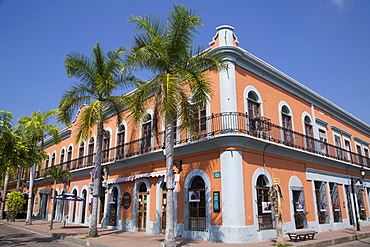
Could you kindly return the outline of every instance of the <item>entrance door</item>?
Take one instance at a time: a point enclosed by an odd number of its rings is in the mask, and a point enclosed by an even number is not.
[[[85,222],[86,207],[87,199],[87,194],[86,190],[83,190],[82,195],[82,199],[83,197],[84,201],[82,201],[82,208],[81,223],[84,224]]]
[[[40,194],[41,196],[41,203],[40,210],[41,212],[40,211],[41,218],[47,220],[47,209],[48,195],[46,194]]]
[[[354,225],[353,211],[352,206],[352,199],[350,190],[348,185],[345,185],[345,189],[347,198],[347,206],[349,217],[350,225]]]
[[[146,226],[147,208],[147,199],[148,193],[146,192],[142,192],[138,194],[137,199],[137,227],[138,231],[144,231],[146,230]]]
[[[98,224],[101,224],[104,217],[104,213],[105,207],[104,208],[105,202],[105,194],[104,192],[105,188],[101,188],[101,194],[102,194],[100,198],[100,205],[99,210],[100,214],[99,215],[99,219]]]
[[[161,204],[160,215],[161,219],[160,220],[161,228],[161,233],[165,233],[166,225],[166,191],[162,191],[161,194]]]
[[[203,179],[199,176],[198,176],[194,178],[190,188],[189,189],[189,230],[198,231],[206,231],[206,209],[205,188],[205,184]]]

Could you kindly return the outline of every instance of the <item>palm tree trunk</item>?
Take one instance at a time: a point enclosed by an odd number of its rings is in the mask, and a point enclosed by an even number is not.
[[[29,186],[28,203],[27,208],[26,225],[32,225],[32,215],[33,203],[32,205],[33,199],[33,189],[35,172],[36,168],[36,164],[34,164],[30,169],[30,175]]]
[[[98,208],[99,210],[98,203],[100,202],[102,178],[101,175],[102,150],[103,140],[103,122],[98,123],[97,147],[96,154],[94,178],[93,197],[93,203],[91,219],[89,232],[89,236],[94,237],[98,237],[98,232],[97,228],[98,220]]]
[[[282,208],[281,201],[280,190],[277,194],[278,209],[277,224],[277,244],[284,244],[283,235],[283,229],[282,212]]]
[[[51,220],[49,228],[51,230],[53,230],[53,221],[55,217],[56,201],[56,180],[54,180],[54,186],[53,190],[54,189],[53,193],[54,195],[52,201],[52,209]]]
[[[0,219],[3,219],[4,210],[6,197],[7,189],[9,181],[10,173],[9,174],[9,169],[8,167],[5,177],[3,190],[2,201],[0,211]]]
[[[21,179],[23,171],[23,167],[19,166],[18,166],[17,181],[16,187],[16,191],[19,192],[20,188]]]
[[[166,215],[166,222],[165,237],[164,242],[162,246],[167,247],[175,247],[176,245],[174,233],[174,183],[173,162],[174,148],[173,127],[174,123],[173,120],[169,120],[166,126],[165,135],[165,140],[166,162],[166,181],[167,193],[166,198],[167,196]]]

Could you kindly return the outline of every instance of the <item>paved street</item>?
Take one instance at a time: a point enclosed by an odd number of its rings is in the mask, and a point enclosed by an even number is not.
[[[36,233],[17,228],[12,226],[0,224],[0,246],[22,246],[37,247],[42,246],[65,247],[73,247],[80,246],[66,241],[59,240]]]
[[[370,238],[366,238],[362,239],[350,242],[334,245],[331,246],[333,247],[354,247],[352,246],[359,247],[369,247],[370,245]]]

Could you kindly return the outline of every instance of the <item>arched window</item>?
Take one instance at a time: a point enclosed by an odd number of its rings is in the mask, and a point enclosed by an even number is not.
[[[152,119],[150,114],[146,114],[143,120],[142,125],[142,130],[141,147],[141,151],[142,153],[149,152],[151,148],[152,127]]]
[[[306,148],[310,151],[314,151],[314,144],[313,129],[312,122],[309,116],[305,116],[304,121],[304,126],[305,132],[306,138],[305,136],[306,144]]]
[[[84,142],[81,142],[79,146],[79,156],[78,163],[78,167],[82,167],[83,166],[83,162],[84,152],[85,146]]]
[[[125,152],[124,148],[125,148],[124,144],[125,138],[125,131],[126,133],[125,126],[122,124],[121,124],[118,129],[117,138],[117,152],[116,150],[117,159],[123,159],[124,157]]]
[[[51,163],[51,167],[53,167],[55,164],[56,157],[56,153],[54,152],[53,151]]]
[[[253,135],[257,135],[258,131],[260,131],[262,126],[260,126],[261,121],[259,121],[260,113],[260,107],[259,98],[257,94],[253,91],[249,91],[248,94],[247,98],[248,112],[247,111],[248,117],[248,128],[249,134]]]
[[[105,130],[104,132],[103,147],[102,162],[105,163],[109,161],[109,153],[110,149],[109,151],[110,143],[110,132]]]
[[[64,147],[61,151],[60,156],[60,162],[61,164],[64,163],[65,151]]]
[[[191,184],[191,188],[189,188],[189,230],[201,231],[205,231],[206,229],[206,211],[205,188],[205,183],[203,179],[199,176],[196,176],[193,180]]]
[[[248,94],[248,99],[247,97],[248,105],[248,115],[252,117],[259,117],[260,115],[260,107],[259,98],[257,94],[253,91],[250,91]]]
[[[47,169],[49,165],[50,156],[48,154],[45,161],[45,169]]]
[[[286,145],[292,145],[294,142],[293,138],[292,125],[292,120],[291,113],[289,109],[286,105],[283,105],[281,109],[281,116],[283,131],[283,140]]]
[[[70,170],[71,169],[71,165],[72,155],[73,147],[71,146],[68,147],[67,158],[67,170]]]
[[[270,188],[268,185],[268,180],[266,176],[262,175],[260,175],[257,179],[256,190],[257,198],[257,202],[258,220],[259,230],[270,229],[274,228],[273,227],[272,212],[272,208],[271,201],[269,197],[269,192]]]
[[[89,140],[88,149],[87,165],[88,166],[89,166],[93,165],[93,161],[94,149],[94,145],[95,141],[93,137]]]

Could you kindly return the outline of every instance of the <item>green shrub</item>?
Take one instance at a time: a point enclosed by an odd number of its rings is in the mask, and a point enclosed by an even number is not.
[[[7,206],[8,208],[7,213],[7,217],[8,221],[14,222],[17,214],[23,207],[23,206],[26,202],[24,198],[24,195],[20,192],[18,192],[13,190],[10,194],[7,199]]]

